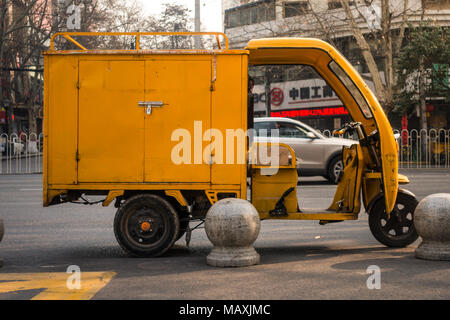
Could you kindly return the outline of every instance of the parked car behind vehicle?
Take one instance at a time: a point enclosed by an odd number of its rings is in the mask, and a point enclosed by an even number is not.
[[[323,176],[331,182],[336,183],[340,172],[343,168],[342,157],[342,150],[343,146],[349,146],[358,142],[350,139],[336,138],[328,138],[323,135],[309,126],[299,121],[288,118],[272,117],[254,118],[254,126],[256,133],[255,141],[261,142],[274,140],[275,138],[270,136],[270,129],[279,129],[279,142],[287,144],[295,151],[296,157],[300,159],[299,168],[299,176]]]

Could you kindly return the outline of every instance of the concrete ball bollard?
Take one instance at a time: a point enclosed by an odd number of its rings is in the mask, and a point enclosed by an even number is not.
[[[422,242],[415,251],[415,256],[418,258],[430,260],[450,260],[450,194],[446,193],[431,194],[418,203],[414,215],[414,224],[418,234],[422,237]]]
[[[0,242],[2,241],[4,233],[4,226],[3,221],[4,220],[0,219]],[[1,257],[0,258],[0,269],[3,265],[3,261]]]
[[[234,198],[227,198],[219,201],[210,208],[206,216],[205,229],[209,240],[213,243],[214,247],[207,257],[207,264],[216,267],[240,267],[254,265],[260,263],[260,256],[254,249],[253,244],[257,238],[259,233],[261,224],[258,212],[252,204],[246,200]]]

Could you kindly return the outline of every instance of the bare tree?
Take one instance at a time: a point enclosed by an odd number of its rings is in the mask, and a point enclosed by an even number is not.
[[[354,42],[358,50],[351,53],[362,58],[369,73],[362,76],[373,82],[376,95],[386,112],[392,111],[393,106],[397,77],[394,71],[394,61],[400,51],[404,39],[408,21],[420,18],[423,13],[423,9],[420,2],[407,0],[366,0],[362,2],[346,0],[336,0],[328,3],[328,6],[323,6],[323,2],[319,2],[312,0],[291,3],[277,0],[275,4],[284,19],[275,19],[241,27],[243,32],[234,31],[237,38],[246,34],[256,35],[260,31],[262,36],[300,36],[317,37],[325,40],[335,46],[345,42]],[[270,4],[265,4],[268,9]]]
[[[37,0],[0,0],[0,58],[1,68],[0,105],[6,107],[9,133],[13,130],[10,121],[15,107],[26,108],[28,115],[28,129],[30,133],[37,132],[37,116],[42,105],[43,79],[43,62],[42,51],[47,50],[52,35],[57,32],[66,31],[135,31],[144,19],[141,15],[141,8],[136,4],[124,4],[119,0],[81,0],[77,1]],[[88,47],[97,48],[102,47],[131,48],[134,44],[130,37],[115,38],[87,37],[79,37],[79,41]],[[74,4],[79,11],[80,23],[77,29],[71,29],[68,20],[71,14],[70,9]],[[57,37],[56,42],[57,47],[65,49],[74,48],[72,44]]]
[[[0,103],[7,107],[7,117],[11,120],[14,105],[21,105],[28,110],[29,118],[36,119],[36,96],[41,87],[40,83],[42,81],[39,75],[40,61],[40,51],[44,48],[43,44],[49,39],[49,35],[42,31],[51,28],[52,21],[51,10],[51,4],[49,0],[20,0],[4,1],[0,2],[1,27],[0,25],[0,59],[2,71],[2,84],[0,87]],[[35,121],[30,121],[30,131],[36,132],[36,128]],[[12,127],[8,125],[8,130],[11,134]]]
[[[417,16],[418,9],[414,10],[410,8],[408,0],[402,0],[403,4],[400,10],[393,7],[390,0],[381,0],[380,21],[380,28],[368,32],[364,32],[368,24],[366,17],[362,14],[361,10],[356,5],[354,10],[351,9],[349,0],[340,0],[352,33],[361,52],[368,68],[374,85],[376,95],[386,112],[392,111],[397,78],[394,73],[394,57],[398,56],[403,42],[408,19],[409,16]],[[375,59],[375,53],[382,56],[382,67],[384,80]],[[377,45],[375,49],[370,46],[368,38],[376,41]],[[362,25],[357,23],[356,18],[361,19],[366,23]],[[366,2],[366,7],[373,4],[371,2]],[[381,49],[381,52],[376,49],[377,48]]]

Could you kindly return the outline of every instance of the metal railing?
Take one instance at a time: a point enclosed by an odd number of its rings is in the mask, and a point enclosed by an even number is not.
[[[444,129],[414,130],[393,130],[401,136],[398,139],[399,151],[398,156],[400,168],[450,168],[450,130]],[[43,133],[38,134],[32,133],[28,135],[21,132],[21,134],[0,134],[0,174],[15,174],[42,173]],[[323,130],[321,133],[327,137],[332,137],[336,130]],[[355,138],[351,136],[346,136],[346,138]]]
[[[19,134],[13,134],[9,135],[4,133],[0,135],[0,174],[17,174],[42,173],[42,162],[43,140],[43,133],[38,134],[34,133],[28,134],[23,133]]]
[[[400,134],[397,140],[399,147],[398,156],[400,168],[450,168],[450,130],[444,129],[440,129],[418,130],[414,129],[410,130],[399,130],[395,129],[394,133]],[[337,130],[317,130],[327,137],[333,137]],[[351,136],[346,138],[355,138]]]
[[[394,132],[401,134],[398,140],[399,148],[399,162],[401,168],[450,168],[450,130],[442,129],[418,130],[415,129],[411,130],[394,130]]]
[[[219,50],[223,49],[221,44],[220,37],[224,38],[225,46],[225,50],[229,50],[229,42],[228,38],[225,33],[219,32],[58,32],[53,35],[50,40],[50,51],[55,51],[55,47],[54,42],[57,37],[63,37],[69,41],[76,46],[80,50],[85,51],[89,50],[72,37],[81,37],[122,36],[131,36],[135,38],[135,48],[131,49],[121,50],[124,51],[137,51],[141,50],[141,38],[145,36],[214,36],[216,40],[217,46]],[[107,51],[118,51],[116,50],[104,50]]]

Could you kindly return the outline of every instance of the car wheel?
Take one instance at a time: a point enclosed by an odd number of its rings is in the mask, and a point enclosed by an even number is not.
[[[327,173],[328,171],[327,179],[331,182],[335,184],[337,184],[340,173],[343,169],[343,167],[342,156],[336,156],[329,162]]]

